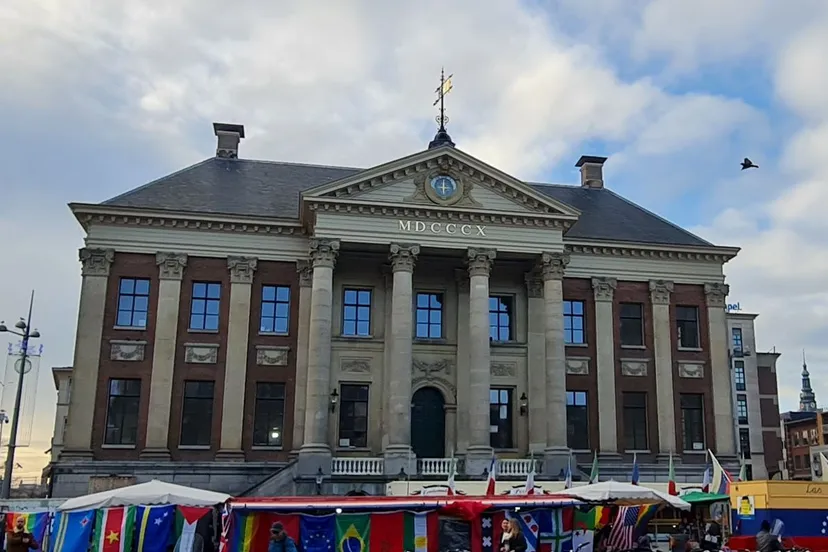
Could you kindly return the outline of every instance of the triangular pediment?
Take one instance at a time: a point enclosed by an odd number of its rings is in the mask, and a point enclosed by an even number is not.
[[[580,212],[572,207],[538,192],[521,181],[491,166],[456,148],[442,147],[428,150],[378,166],[309,190],[302,194],[304,199],[326,201],[336,200],[372,204],[419,206],[428,208],[473,210],[541,216],[576,220]]]

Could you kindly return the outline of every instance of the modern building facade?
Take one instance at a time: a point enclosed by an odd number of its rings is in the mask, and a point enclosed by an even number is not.
[[[712,245],[615,194],[604,186],[601,157],[581,157],[581,185],[554,185],[523,182],[459,150],[442,129],[427,150],[365,170],[238,159],[242,126],[216,124],[217,156],[100,204],[70,205],[87,234],[80,256],[83,276],[71,398],[63,450],[53,471],[55,496],[77,495],[102,478],[161,478],[234,493],[253,492],[343,492],[357,487],[374,489],[399,476],[446,478],[453,455],[460,461],[461,478],[482,478],[496,452],[501,477],[523,477],[535,467],[540,478],[557,478],[573,450],[578,462],[591,463],[593,450],[601,454],[602,471],[629,464],[635,452],[645,472],[666,475],[671,452],[682,469],[700,480],[708,447],[726,463],[736,459],[723,266],[739,249]]]

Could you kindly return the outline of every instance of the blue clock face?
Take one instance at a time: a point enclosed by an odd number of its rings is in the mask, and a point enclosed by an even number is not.
[[[452,177],[444,175],[438,175],[431,180],[430,185],[436,196],[443,200],[447,200],[454,196],[458,189],[457,182]]]

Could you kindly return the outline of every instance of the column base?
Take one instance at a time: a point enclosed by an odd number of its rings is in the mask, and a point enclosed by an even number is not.
[[[570,461],[571,455],[571,450],[567,447],[560,447],[554,446],[544,449],[543,468],[543,475],[547,477],[562,477],[565,473]]]
[[[398,475],[409,476],[416,476],[418,472],[417,467],[417,459],[409,445],[388,445],[383,452],[384,464],[384,475],[393,477]]]
[[[327,444],[305,444],[300,449],[297,456],[296,472],[299,477],[314,477],[319,475],[330,476],[332,469],[332,452],[330,448]]]
[[[493,450],[490,446],[480,445],[471,445],[466,449],[465,466],[465,475],[474,476],[488,475],[488,471],[491,465],[493,454]]]
[[[139,458],[142,460],[154,460],[167,461],[171,460],[171,455],[169,449],[162,447],[150,447],[142,450],[139,454]]]
[[[90,461],[94,459],[93,452],[89,449],[65,449],[60,452],[59,459],[61,461]]]
[[[245,461],[245,454],[242,450],[236,449],[220,449],[216,454],[216,460],[221,461],[241,462]]]

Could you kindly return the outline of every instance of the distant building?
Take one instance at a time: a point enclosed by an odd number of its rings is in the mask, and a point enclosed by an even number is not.
[[[52,372],[55,388],[57,392],[57,400],[54,425],[53,436],[51,440],[51,447],[46,452],[50,457],[49,464],[43,469],[41,478],[43,484],[47,484],[51,478],[52,467],[58,459],[63,447],[65,428],[69,410],[69,406],[71,395],[72,373],[72,367],[52,367]]]
[[[785,434],[785,465],[788,479],[811,480],[814,474],[813,464],[819,450],[826,444],[824,432],[826,417],[826,413],[817,408],[815,395],[812,388],[806,360],[803,352],[802,381],[802,386],[800,394],[800,409],[797,411],[785,412],[782,417]]]

